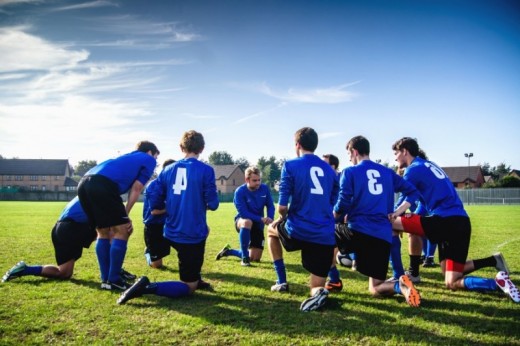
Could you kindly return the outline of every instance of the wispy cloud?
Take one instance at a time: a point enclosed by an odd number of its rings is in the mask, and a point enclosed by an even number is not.
[[[343,135],[343,133],[341,132],[324,132],[319,134],[320,139],[324,139],[337,137]]]
[[[259,111],[247,116],[237,120],[231,124],[237,124],[248,121],[252,119],[269,113],[273,111],[282,107],[286,106],[288,104],[285,102],[283,102],[271,108],[266,110]]]
[[[352,101],[359,95],[346,89],[360,82],[353,82],[325,88],[307,89],[303,89],[291,88],[286,91],[281,91],[275,90],[265,83],[263,83],[256,89],[260,92],[264,94],[286,102],[305,103],[332,104],[348,102]]]
[[[132,15],[119,15],[115,16],[105,16],[90,19],[98,24],[92,29],[107,32],[114,34],[125,34],[123,35],[139,38],[145,36],[154,36],[160,38],[169,43],[199,41],[204,39],[203,35],[198,34],[187,28],[178,22],[157,22],[144,20]],[[134,42],[138,41],[137,38]]]
[[[100,0],[95,0],[97,1],[93,1],[81,3],[73,5],[58,7],[50,10],[56,12],[63,11],[67,11],[84,9],[91,8],[105,7],[109,6],[114,7],[118,7],[120,6],[116,3],[110,1]]]
[[[42,0],[0,0],[0,7],[5,6],[17,4],[32,3],[41,3],[44,1]]]

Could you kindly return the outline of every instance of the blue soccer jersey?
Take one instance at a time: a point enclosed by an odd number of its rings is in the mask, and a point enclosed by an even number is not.
[[[159,188],[159,186],[154,178],[148,185],[145,189],[144,193],[143,206],[143,222],[145,225],[156,224],[164,224],[166,217],[165,213],[157,215],[152,215],[151,213],[152,209],[150,204],[150,200],[148,196],[149,194],[153,194],[153,191]],[[158,205],[156,209],[161,210],[165,208],[165,204],[163,202],[162,207]]]
[[[334,228],[334,220],[332,208],[337,198],[338,188],[335,171],[324,160],[313,154],[306,154],[301,157],[286,161],[282,168],[279,190],[279,206],[289,206],[286,227],[288,234],[296,239],[326,245],[335,245]]]
[[[217,210],[219,203],[215,180],[215,174],[212,167],[194,158],[182,159],[167,167],[161,172],[156,180],[159,187],[148,195],[152,209],[161,209],[166,200],[166,218],[164,232],[164,237],[172,241],[180,243],[199,243],[208,237],[208,228],[206,218],[206,210]]]
[[[114,159],[110,159],[103,162],[94,167],[87,172],[86,175],[92,175],[96,174],[104,176],[118,185],[119,193],[122,194],[127,193],[136,180],[145,185],[151,177],[156,166],[156,161],[154,157],[146,153],[139,151],[133,151],[133,152],[120,156]]]
[[[58,221],[62,221],[66,219],[70,219],[78,223],[88,223],[88,219],[79,201],[79,199],[77,196],[69,202],[64,209],[58,219]]]
[[[261,220],[264,216],[264,207],[267,211],[267,217],[274,219],[275,208],[271,193],[267,185],[261,184],[257,190],[253,191],[248,189],[247,184],[243,184],[234,192],[234,204],[237,210],[237,216],[244,219],[249,219],[255,222],[261,222]]]
[[[468,216],[458,195],[454,187],[449,178],[444,171],[433,162],[416,157],[405,171],[403,178],[413,184],[419,191],[424,202],[424,206],[428,215],[435,215],[443,217],[454,216]]]
[[[393,212],[395,193],[400,191],[408,203],[414,204],[419,196],[415,188],[392,170],[384,166],[369,160],[363,160],[357,165],[344,169],[341,176],[339,198],[333,210],[339,214],[347,214],[347,221],[349,228],[386,241],[392,243],[392,227],[387,215]]]

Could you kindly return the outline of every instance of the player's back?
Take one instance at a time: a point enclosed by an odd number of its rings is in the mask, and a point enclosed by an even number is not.
[[[279,204],[288,205],[290,198],[290,204],[288,214],[287,228],[289,233],[296,238],[322,244],[334,244],[334,221],[332,210],[337,194],[338,187],[335,172],[328,164],[317,156],[312,154],[307,154],[298,158],[286,161],[283,168],[280,186],[280,197]]]
[[[419,191],[422,197],[428,215],[449,216],[467,216],[462,203],[450,179],[444,171],[433,162],[416,157],[410,166],[406,169],[404,178],[412,183]]]

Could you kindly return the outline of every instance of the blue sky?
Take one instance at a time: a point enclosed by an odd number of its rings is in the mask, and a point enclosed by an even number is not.
[[[100,161],[132,150],[136,142],[145,138],[155,142],[161,151],[160,160],[182,157],[177,145],[183,132],[192,129],[202,132],[206,138],[205,160],[213,151],[227,151],[236,159],[244,157],[254,164],[261,157],[294,158],[293,133],[304,125],[315,128],[321,138],[316,154],[332,153],[339,156],[342,168],[348,165],[345,144],[352,136],[365,135],[371,142],[371,158],[393,163],[392,142],[404,136],[416,137],[430,159],[443,166],[467,166],[465,153],[472,152],[471,165],[487,162],[493,167],[503,162],[520,170],[520,4],[516,1],[428,1],[246,1],[180,1],[108,0],[86,1],[39,0],[0,0],[0,155],[9,158],[68,158],[73,165],[85,159]]]

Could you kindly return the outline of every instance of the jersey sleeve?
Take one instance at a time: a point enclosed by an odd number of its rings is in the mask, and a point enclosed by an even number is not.
[[[206,166],[206,172],[204,176],[204,199],[207,209],[214,211],[218,208],[219,202],[217,190],[215,180],[215,173],[213,168],[209,166]]]

